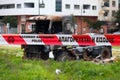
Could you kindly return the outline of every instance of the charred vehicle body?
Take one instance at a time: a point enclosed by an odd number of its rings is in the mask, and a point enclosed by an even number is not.
[[[78,46],[74,45],[70,46],[71,45],[66,46],[54,45],[22,45],[22,47],[24,50],[24,57],[32,59],[31,58],[43,59],[46,60],[50,57],[49,56],[50,51],[52,51],[54,56],[54,59],[60,61],[72,60],[76,59],[80,59],[82,58],[88,60],[86,59],[97,58],[103,59],[110,58],[112,55],[112,47],[110,46]],[[73,17],[69,16],[65,16],[61,17],[57,16],[34,16],[36,17],[32,17],[27,20],[29,22],[35,22],[35,25],[33,30],[29,33],[28,34],[63,34],[61,35],[68,34],[73,34],[77,31],[75,31],[75,27]],[[24,33],[26,34],[28,33]]]

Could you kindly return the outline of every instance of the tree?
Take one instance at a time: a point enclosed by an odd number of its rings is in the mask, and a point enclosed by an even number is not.
[[[106,24],[106,22],[102,21],[96,21],[98,22],[93,22],[93,25],[92,25],[94,29],[98,29],[99,30],[100,29],[102,25]]]
[[[115,20],[114,23],[118,25],[115,26],[119,29],[120,29],[120,9],[116,12],[115,12],[114,16]]]
[[[17,17],[13,17],[9,16],[10,17],[6,16],[4,17],[3,18],[3,23],[6,23],[4,24],[10,23],[10,28],[13,27],[15,27],[13,28],[17,27]]]
[[[106,22],[102,21],[98,21],[94,22],[86,18],[84,18],[84,21],[88,23],[90,28],[99,30],[100,29],[102,25],[106,24]]]

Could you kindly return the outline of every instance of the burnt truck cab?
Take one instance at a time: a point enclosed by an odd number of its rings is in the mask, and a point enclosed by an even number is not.
[[[51,52],[52,50],[55,60],[61,61],[65,61],[68,60],[84,58],[84,59],[92,57],[93,58],[102,58],[100,59],[110,58],[112,55],[111,46],[78,46],[74,45],[70,46],[69,45],[67,46],[53,45],[55,46],[47,45],[22,45],[24,49],[24,57],[29,58],[34,58],[47,60],[49,57],[50,50]],[[33,16],[35,17],[31,17],[26,21],[29,22],[34,22],[35,24],[34,29],[28,34],[32,33],[30,34],[64,34],[62,35],[67,34],[75,34],[76,31],[73,18],[72,16],[62,16],[64,17],[58,16]]]
[[[31,17],[26,21],[30,23],[35,23],[34,27],[31,32],[26,32],[23,34],[61,34],[66,33],[73,34],[71,33],[75,30],[73,28],[75,27],[71,26],[72,24],[73,26],[72,21],[72,17],[66,16],[68,17],[54,16],[35,16]],[[22,45],[22,47],[24,50],[24,57],[26,58],[30,58],[30,59],[32,58],[43,59],[45,60],[49,58],[49,53],[51,50],[51,46],[49,45]],[[66,25],[67,27],[67,28],[65,27]],[[72,31],[69,30],[71,30],[72,28]]]

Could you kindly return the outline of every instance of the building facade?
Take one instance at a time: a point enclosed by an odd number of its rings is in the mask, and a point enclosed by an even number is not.
[[[94,21],[97,20],[98,14],[98,7],[99,9],[98,1],[100,0],[1,0],[0,5],[0,16],[18,16],[18,33],[21,33],[23,31],[29,31],[32,29],[28,27],[30,26],[25,23],[27,18],[31,17],[29,16],[44,15],[54,15],[65,16],[72,15],[76,17],[77,19],[78,29],[78,33],[84,33],[89,32],[89,28],[87,24],[88,23],[86,23],[81,19],[83,18],[87,18]]]
[[[99,6],[100,4],[99,9],[99,13],[98,20],[102,21],[106,21],[111,22],[114,20],[114,13],[118,10],[119,6],[119,0],[99,0]]]

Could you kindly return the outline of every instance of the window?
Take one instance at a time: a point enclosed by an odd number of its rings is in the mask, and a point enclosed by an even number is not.
[[[98,8],[96,6],[92,6],[92,10],[96,10]]]
[[[86,4],[84,4],[83,7],[83,9],[90,9],[90,5]]]
[[[2,7],[4,6],[0,5],[0,9],[4,8]]]
[[[34,8],[34,3],[24,3],[24,7],[27,8]]]
[[[7,4],[3,5],[0,5],[0,9],[8,9],[15,8],[15,4]]]
[[[109,2],[105,2],[104,5],[105,7],[109,7]]]
[[[66,9],[70,9],[70,4],[66,4],[65,7]]]
[[[62,0],[56,0],[56,10],[57,12],[61,12],[62,10]]]
[[[112,16],[115,16],[115,10],[112,11]]]
[[[108,16],[109,11],[108,13],[107,10],[104,14],[104,16]]]
[[[21,24],[21,33],[25,33],[25,24]]]
[[[78,5],[74,5],[74,9],[80,9],[80,6]]]
[[[7,9],[14,8],[15,8],[15,4],[8,4],[7,7]]]
[[[115,7],[116,6],[116,2],[114,1],[112,1],[112,7]]]
[[[119,4],[119,9],[120,7],[120,2]]]
[[[17,4],[17,8],[21,8],[21,4]]]

